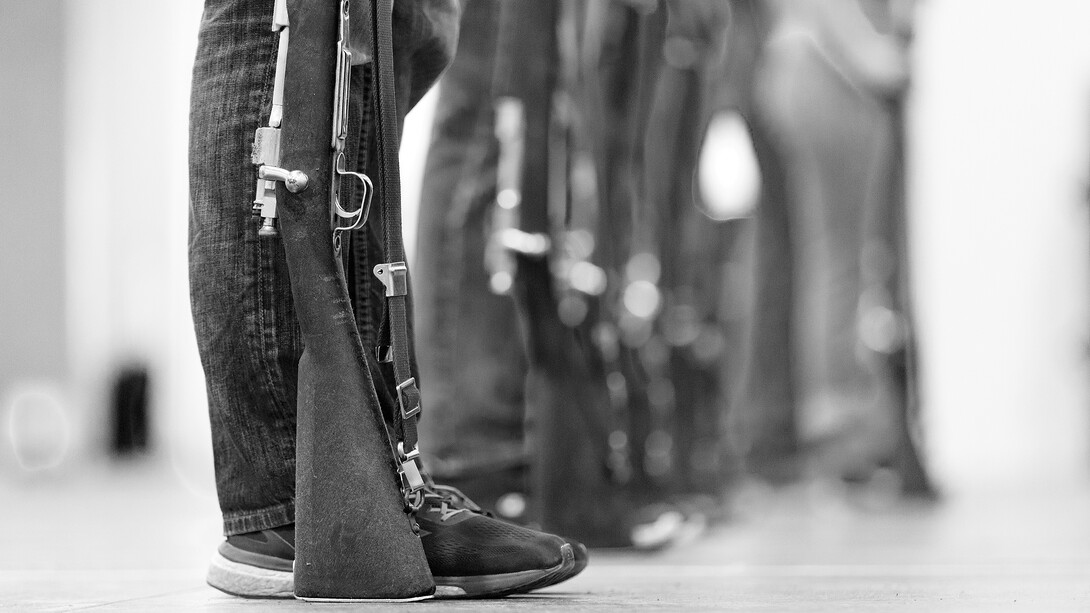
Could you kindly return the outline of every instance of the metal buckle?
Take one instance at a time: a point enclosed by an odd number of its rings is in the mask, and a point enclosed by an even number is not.
[[[418,510],[423,502],[423,496],[421,492],[425,485],[419,463],[419,450],[415,447],[407,453],[404,452],[404,443],[398,442],[397,447],[399,458],[398,472],[402,483],[402,489],[406,507],[412,511]]]
[[[408,269],[405,262],[394,262],[376,265],[373,270],[374,274],[384,285],[386,289],[385,297],[402,296],[408,295]]]
[[[417,402],[413,408],[407,410],[404,399],[404,391],[410,387],[416,389],[416,382],[415,377],[411,377],[396,387],[399,406],[403,419],[408,419],[420,413],[421,411],[421,405],[419,401],[419,390],[416,391]]]

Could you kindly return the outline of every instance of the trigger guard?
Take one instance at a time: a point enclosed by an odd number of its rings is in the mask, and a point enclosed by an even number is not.
[[[337,216],[343,219],[354,219],[353,227],[361,227],[368,217],[373,191],[373,184],[367,176],[362,174],[337,168],[337,175],[342,176],[349,175],[354,177],[360,181],[364,187],[364,194],[360,201],[359,206],[350,211],[342,207],[338,196],[334,199],[335,209]]]

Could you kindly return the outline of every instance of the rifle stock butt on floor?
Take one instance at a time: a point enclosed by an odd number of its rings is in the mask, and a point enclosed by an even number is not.
[[[404,599],[427,596],[435,589],[419,538],[415,535],[398,485],[390,445],[356,325],[341,264],[334,248],[330,226],[331,127],[332,126],[339,2],[288,1],[291,33],[285,80],[281,166],[308,176],[306,188],[294,192],[278,184],[277,193],[282,239],[289,267],[293,296],[305,347],[299,366],[297,457],[295,594],[300,598],[326,600]]]

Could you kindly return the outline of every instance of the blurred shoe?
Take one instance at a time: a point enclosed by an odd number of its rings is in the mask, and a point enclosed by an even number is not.
[[[694,512],[685,512],[677,508],[663,506],[663,510],[659,511],[651,518],[641,523],[636,523],[631,529],[631,539],[633,548],[642,551],[656,551],[696,540],[707,529],[707,518],[702,513]]]

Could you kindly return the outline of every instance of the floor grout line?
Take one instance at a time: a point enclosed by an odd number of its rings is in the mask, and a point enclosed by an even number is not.
[[[151,595],[115,600],[87,605],[77,605],[62,609],[58,609],[58,611],[81,611],[140,601],[143,600],[156,599],[180,595],[185,593],[198,591],[201,588],[187,588],[180,590],[175,590]]]

